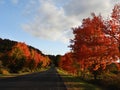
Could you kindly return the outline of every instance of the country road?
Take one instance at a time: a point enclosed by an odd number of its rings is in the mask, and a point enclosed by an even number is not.
[[[0,90],[67,90],[63,82],[62,81],[61,77],[60,77],[55,68],[50,68],[49,70],[38,73],[31,74],[22,76],[15,77],[3,79],[0,79]]]

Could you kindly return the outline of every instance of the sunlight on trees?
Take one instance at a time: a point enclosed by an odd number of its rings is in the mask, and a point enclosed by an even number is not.
[[[68,53],[61,57],[61,62],[60,60],[59,66],[63,69],[71,73],[75,73],[74,72],[77,74],[80,73],[80,75],[82,78],[86,78],[86,76],[89,72],[90,73],[94,75],[94,79],[97,79],[97,76],[107,71],[107,66],[111,65],[113,62],[118,68],[120,67],[118,63],[117,65],[117,62],[120,56],[120,4],[116,4],[113,9],[112,14],[110,19],[104,20],[102,16],[100,15],[96,16],[93,12],[91,15],[93,17],[84,19],[83,18],[82,25],[75,28],[73,28],[74,39],[72,40],[71,41],[71,46],[70,44],[71,51],[72,52]],[[74,68],[74,66],[76,62],[76,66]],[[69,55],[69,59],[68,57]]]

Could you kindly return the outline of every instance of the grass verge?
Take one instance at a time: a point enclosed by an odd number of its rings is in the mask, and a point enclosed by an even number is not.
[[[89,83],[82,80],[78,77],[71,75],[70,75],[66,72],[57,68],[58,73],[59,73],[63,80],[65,85],[66,85],[67,89],[68,90],[104,90],[99,87],[95,85]]]
[[[28,71],[24,72],[14,73],[0,74],[0,78],[4,78],[15,77],[19,76],[24,75],[35,73],[36,73],[48,70],[50,67],[46,68],[41,68],[41,69],[30,72],[26,72]]]

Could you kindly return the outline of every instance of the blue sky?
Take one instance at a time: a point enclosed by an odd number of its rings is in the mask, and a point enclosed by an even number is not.
[[[95,12],[97,14],[101,13],[104,17],[106,17],[110,16],[111,10],[112,12],[113,7],[116,3],[120,2],[120,0],[72,0],[0,0],[0,37],[4,39],[9,39],[21,42],[25,42],[27,44],[39,49],[44,53],[48,54],[52,54],[56,55],[58,54],[62,54],[62,55],[69,51],[69,47],[68,49],[69,44],[69,40],[73,38],[73,36],[71,28],[74,27],[78,26],[80,25],[83,18],[89,17],[91,12]]]

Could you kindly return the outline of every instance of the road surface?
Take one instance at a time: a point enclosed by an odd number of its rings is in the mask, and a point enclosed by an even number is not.
[[[61,77],[60,77],[55,68],[51,68],[48,70],[43,72],[31,74],[17,77],[8,78],[4,79],[0,79],[0,90],[67,90],[63,82],[62,81]]]

